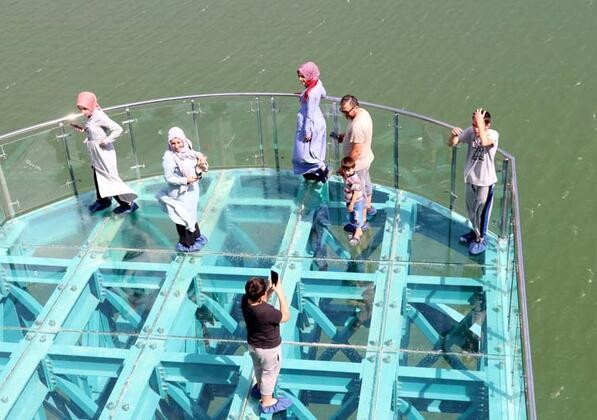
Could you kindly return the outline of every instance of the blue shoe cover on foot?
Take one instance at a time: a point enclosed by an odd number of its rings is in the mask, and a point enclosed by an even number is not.
[[[189,247],[188,247],[184,245],[179,242],[178,244],[177,242],[175,249],[179,252],[189,252]]]
[[[91,213],[94,213],[105,209],[110,207],[112,203],[111,202],[105,203],[101,203],[97,201],[87,207]]]
[[[482,253],[485,252],[486,248],[486,243],[485,239],[482,240],[478,242],[476,241],[471,242],[469,246],[469,253],[473,255],[477,255]]]
[[[377,209],[375,207],[371,207],[367,209],[367,215],[368,217],[372,217],[376,215],[377,213]]]
[[[196,239],[195,244],[197,244],[201,246],[201,247],[205,246],[208,242],[208,238],[204,235],[202,234]]]
[[[470,244],[476,237],[476,236],[475,232],[471,230],[467,233],[460,236],[459,238],[459,242],[463,244]]]
[[[350,233],[354,233],[356,231],[356,227],[355,225],[351,223],[348,223],[344,225],[343,230]]]
[[[128,206],[124,206],[122,205],[114,209],[113,212],[115,214],[128,214],[132,213],[138,209],[139,208],[137,204],[134,202]]]
[[[260,411],[264,414],[272,414],[283,411],[290,407],[293,403],[290,399],[282,396],[277,396],[277,402],[270,406],[265,407],[260,404]]]

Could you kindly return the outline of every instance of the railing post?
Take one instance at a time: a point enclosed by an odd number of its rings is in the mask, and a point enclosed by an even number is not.
[[[394,130],[393,135],[394,133],[394,145],[393,149],[394,159],[394,188],[399,189],[400,168],[399,163],[399,114],[394,112],[393,126]]]
[[[59,130],[60,134],[56,136],[59,139],[61,139],[64,147],[66,159],[70,177],[70,182],[72,186],[74,195],[78,197],[78,191],[76,183],[76,180],[72,163],[69,149],[67,139],[69,135],[64,131],[64,125],[61,121],[59,124]]]
[[[456,174],[457,154],[458,148],[454,146],[453,148],[452,146],[451,161],[450,196],[450,203],[449,208],[452,212],[454,206],[454,202],[458,197],[456,194]]]
[[[194,149],[198,151],[201,151],[200,143],[199,130],[198,120],[201,112],[200,107],[197,103],[197,106],[195,102],[192,98],[191,101],[191,109],[190,113],[192,117],[194,127],[195,137]]]
[[[500,237],[503,238],[506,236],[508,215],[508,207],[509,205],[508,194],[510,190],[509,162],[510,160],[505,159],[502,164],[502,172],[503,192],[500,204],[501,209],[500,232]]]
[[[339,133],[338,110],[338,104],[334,101],[332,104],[332,115],[333,131]],[[340,145],[337,140],[332,143],[332,148],[333,154],[332,152],[333,161],[334,165],[339,165],[340,157]]]
[[[131,110],[127,106],[126,111],[127,119],[122,123],[127,125],[128,130],[134,158],[135,165],[130,168],[134,169],[138,180],[141,178],[140,169],[145,167],[145,164],[140,164],[138,158],[136,145],[134,133],[133,128],[133,124],[136,120],[132,118],[132,114]]]
[[[2,199],[1,201],[3,210],[5,214],[6,219],[10,219],[14,218],[15,214],[14,207],[11,198],[2,166],[0,164],[0,190],[2,195]],[[2,155],[0,155],[5,160],[5,154],[2,150]]]
[[[276,171],[280,172],[279,153],[278,133],[277,126],[277,114],[278,110],[276,104],[275,98],[271,96],[272,118],[272,134],[274,150],[275,164]]]
[[[259,97],[256,97],[256,109],[257,127],[259,139],[259,154],[261,162],[261,168],[265,167],[264,149],[263,138],[263,133],[261,115],[260,101]]]

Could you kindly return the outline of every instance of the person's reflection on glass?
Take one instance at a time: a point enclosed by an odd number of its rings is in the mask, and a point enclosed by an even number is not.
[[[328,267],[328,264],[326,260],[327,254],[327,248],[325,244],[326,233],[329,233],[330,219],[329,208],[326,206],[322,206],[314,211],[312,226],[309,238],[309,243],[310,249],[313,253],[314,263],[320,271],[327,271]]]

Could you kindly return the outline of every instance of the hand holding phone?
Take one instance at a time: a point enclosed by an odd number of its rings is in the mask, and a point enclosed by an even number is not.
[[[279,278],[279,275],[277,271],[273,269],[270,272],[270,276],[271,282],[274,287],[277,286]]]
[[[77,130],[82,132],[85,131],[85,128],[78,124],[74,123],[70,123],[70,126]]]

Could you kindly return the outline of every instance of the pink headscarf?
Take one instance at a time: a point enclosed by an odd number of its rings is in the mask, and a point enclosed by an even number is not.
[[[78,94],[76,102],[77,107],[81,106],[91,111],[92,112],[99,107],[96,96],[93,92],[83,91]]]
[[[319,80],[320,75],[320,71],[318,67],[313,61],[308,61],[299,66],[298,71],[304,76],[307,81],[315,81]]]
[[[302,74],[305,78],[305,89],[300,97],[302,101],[306,102],[308,98],[310,90],[312,90],[316,85],[318,81],[320,76],[320,72],[318,66],[313,62],[309,61],[302,64],[298,69],[298,73]]]

